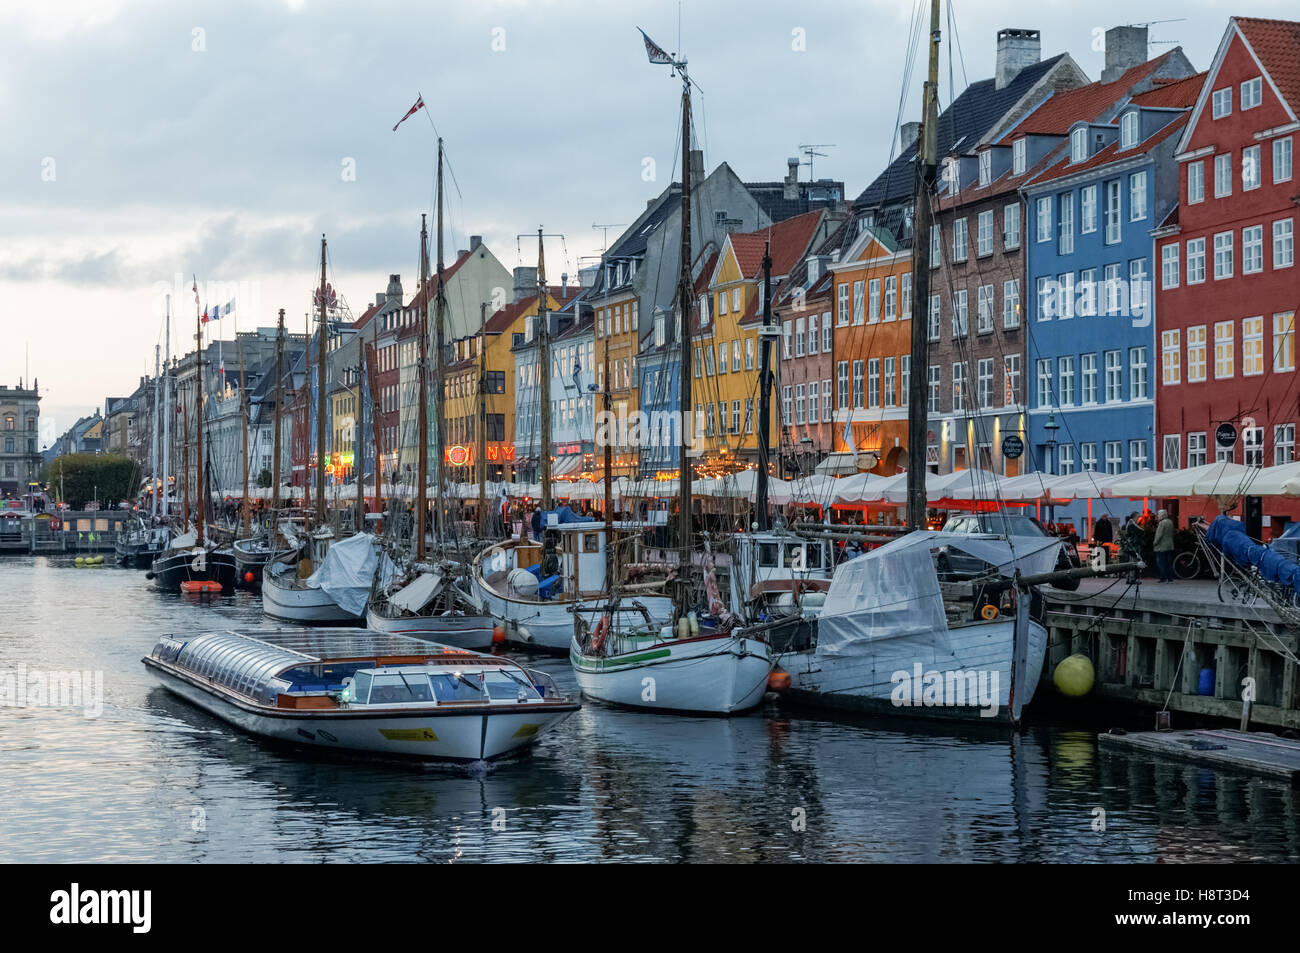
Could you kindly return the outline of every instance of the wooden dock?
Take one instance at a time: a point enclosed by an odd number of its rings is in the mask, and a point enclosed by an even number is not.
[[[1092,697],[1100,701],[1125,703],[1238,722],[1242,713],[1243,680],[1252,678],[1255,691],[1250,722],[1277,728],[1300,728],[1300,634],[1262,602],[1247,606],[1220,602],[1215,580],[1182,581],[1164,584],[1145,579],[1137,589],[1111,579],[1087,579],[1075,593],[1043,588],[1050,648],[1039,693],[1054,691],[1051,681],[1055,665],[1074,652],[1085,653],[1093,662],[1097,677]],[[1202,669],[1213,669],[1213,686],[1203,692],[1200,680]]]
[[[1164,757],[1221,769],[1231,769],[1265,776],[1284,781],[1294,786],[1300,786],[1300,742],[1263,732],[1254,733],[1228,729],[1204,729],[1200,730],[1138,732],[1125,734],[1107,733],[1099,735],[1099,745],[1103,749]]]
[[[0,556],[8,555],[106,553],[114,551],[118,533],[129,528],[131,514],[122,510],[76,511],[65,511],[20,520],[22,532],[0,535]]]

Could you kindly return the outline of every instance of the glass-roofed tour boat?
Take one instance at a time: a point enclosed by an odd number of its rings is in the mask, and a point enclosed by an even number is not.
[[[354,628],[319,629],[267,628],[163,636],[143,662],[167,689],[243,730],[269,739],[308,747],[460,763],[491,760],[525,748],[581,707],[576,700],[559,692],[549,675],[525,668],[511,659],[472,652],[405,636]]]

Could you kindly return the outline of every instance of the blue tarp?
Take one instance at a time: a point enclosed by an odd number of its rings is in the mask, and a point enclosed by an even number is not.
[[[1280,583],[1300,592],[1300,564],[1250,538],[1239,521],[1220,515],[1211,523],[1207,533],[1207,540],[1218,547],[1232,562],[1242,566],[1255,566],[1266,581]]]

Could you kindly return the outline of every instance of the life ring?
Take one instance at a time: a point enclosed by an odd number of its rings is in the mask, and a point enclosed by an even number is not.
[[[599,654],[603,649],[607,636],[610,624],[610,616],[607,614],[601,617],[596,626],[592,640],[592,648],[593,652]]]
[[[990,604],[986,604],[980,611],[981,616],[984,620],[989,621],[996,619],[999,613],[997,606]]]

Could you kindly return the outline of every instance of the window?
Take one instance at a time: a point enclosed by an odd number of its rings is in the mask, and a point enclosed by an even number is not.
[[[1202,160],[1188,163],[1187,178],[1187,198],[1188,204],[1198,204],[1204,200],[1204,168]]]
[[[805,384],[797,384],[795,387],[795,422],[798,425],[804,425],[806,418],[806,407]]]
[[[879,278],[874,278],[869,280],[869,298],[868,321],[873,324],[878,323],[880,319],[881,293],[881,283]]]
[[[864,367],[864,362],[860,360],[853,361],[853,408],[858,409],[863,408],[864,402],[864,389],[863,391],[864,377],[863,373]]]
[[[897,277],[892,275],[884,278],[884,321],[894,321],[897,316]]]
[[[1145,258],[1129,260],[1129,309],[1131,314],[1138,315],[1145,314],[1148,290],[1147,262]]]
[[[1262,182],[1262,172],[1260,166],[1260,145],[1254,145],[1242,149],[1242,191],[1247,191],[1259,188]]]
[[[1082,464],[1083,471],[1095,471],[1097,468],[1097,454],[1096,443],[1092,442],[1085,442],[1080,445]]]
[[[896,390],[896,373],[897,359],[893,357],[886,357],[884,363],[883,405],[888,408],[897,407]]]
[[[931,243],[930,268],[938,268],[941,262],[941,249],[942,227],[936,223],[932,229],[931,234]]]
[[[1004,230],[1004,249],[1009,250],[1020,247],[1020,206],[1017,202],[1004,206],[1003,224]]]
[[[863,325],[865,321],[863,294],[864,290],[864,283],[861,279],[853,282],[853,325]]]
[[[988,149],[978,155],[978,167],[979,185],[982,187],[989,185],[991,181],[991,162],[992,154]]]
[[[1117,244],[1121,238],[1120,214],[1121,210],[1120,189],[1120,184],[1117,179],[1106,183],[1106,221],[1105,244]]]
[[[1088,128],[1084,126],[1073,130],[1070,137],[1071,143],[1071,163],[1079,163],[1085,161],[1088,157]]]
[[[992,408],[993,394],[993,358],[981,358],[977,364],[977,403],[980,410]]]
[[[1216,445],[1215,454],[1215,462],[1233,462],[1235,454],[1235,447],[1220,447]]]
[[[1148,445],[1146,439],[1140,440],[1131,440],[1129,443],[1130,469],[1134,471],[1146,469],[1148,465]]]
[[[837,326],[847,326],[849,323],[849,283],[840,283],[837,287]]]
[[[818,353],[819,345],[818,316],[814,314],[808,317],[807,354],[814,355]]]
[[[718,314],[723,315],[728,313],[728,297],[725,290],[718,295]]]
[[[1008,354],[1003,357],[1004,369],[1004,386],[1003,405],[1008,408],[1020,405],[1021,356],[1017,354]]]
[[[1085,234],[1095,232],[1097,228],[1097,185],[1091,185],[1082,189],[1080,195],[1081,222],[1080,231]]]
[[[797,318],[795,321],[794,338],[794,351],[795,357],[803,357],[805,354],[805,322],[803,318]]]
[[[740,433],[740,400],[734,399],[731,404],[731,433]]]
[[[825,421],[831,421],[833,416],[832,409],[832,402],[833,398],[832,389],[832,383],[830,379],[824,379],[822,382],[822,416]],[[747,408],[752,402],[752,400],[747,400]],[[752,432],[748,428],[746,432]]]
[[[1074,273],[1066,273],[1058,276],[1057,293],[1058,298],[1056,311],[1058,316],[1063,320],[1073,318],[1075,314],[1074,307]]]
[[[749,398],[745,400],[745,434],[752,434],[754,425],[753,414],[753,399]]]
[[[1045,196],[1037,199],[1036,206],[1036,239],[1039,243],[1050,241],[1051,237],[1051,196]]]
[[[1074,249],[1073,215],[1074,205],[1074,197],[1072,191],[1059,195],[1059,230],[1058,253],[1063,255],[1072,253]]]
[[[966,368],[964,363],[954,363],[952,367],[953,376],[952,389],[952,411],[961,413],[964,409],[964,387],[966,376]]]
[[[1273,268],[1278,269],[1290,267],[1294,262],[1294,246],[1293,219],[1284,219],[1273,222]]]
[[[1075,360],[1073,356],[1063,356],[1058,359],[1058,387],[1057,398],[1060,406],[1072,406],[1075,401]]]
[[[1037,407],[1046,408],[1052,406],[1052,363],[1050,359],[1037,359],[1036,364],[1037,388]]]
[[[1134,400],[1146,400],[1149,396],[1148,369],[1148,358],[1146,346],[1141,346],[1129,349],[1130,365],[1130,398]]]
[[[1139,113],[1134,109],[1121,116],[1120,129],[1120,149],[1129,149],[1139,142]]]
[[[739,313],[742,309],[742,302],[741,300],[742,292],[741,288],[737,287],[732,289],[732,311]]]
[[[1037,279],[1036,284],[1036,292],[1038,311],[1038,321],[1045,321],[1054,316],[1056,299],[1051,286],[1051,279],[1045,276]]]
[[[1276,183],[1288,181],[1292,178],[1292,140],[1290,136],[1274,139],[1272,147],[1272,181]]]
[[[1256,376],[1264,374],[1263,316],[1247,317],[1242,320],[1242,370],[1243,376]]]
[[[1243,441],[1244,457],[1243,462],[1246,466],[1263,467],[1263,427],[1245,427],[1243,431]]]
[[[1188,436],[1188,458],[1187,463],[1188,467],[1201,466],[1207,464],[1207,432],[1190,432]],[[1166,458],[1166,469],[1170,462]]]
[[[1243,228],[1242,233],[1243,245],[1242,268],[1243,274],[1250,274],[1262,272],[1263,268],[1263,229],[1262,225]]]
[[[1212,119],[1218,119],[1230,114],[1232,110],[1232,90],[1230,86],[1225,88],[1214,90],[1212,94]]]
[[[1294,371],[1296,367],[1295,360],[1295,344],[1294,311],[1273,315],[1273,370],[1281,372]]]
[[[1232,194],[1232,179],[1231,156],[1227,154],[1215,156],[1214,165],[1214,194],[1216,198],[1228,196]]]
[[[1121,401],[1123,397],[1122,388],[1122,352],[1118,350],[1107,350],[1104,355],[1105,367],[1105,399],[1106,403]]]
[[[905,354],[900,356],[899,363],[899,374],[900,396],[899,404],[904,407],[909,406],[910,396],[909,392],[910,384],[910,355]]]
[[[704,349],[705,365],[705,374],[708,376],[713,376],[715,372],[715,353],[712,346],[706,346]]]
[[[993,253],[993,226],[994,214],[993,210],[981,211],[977,218],[977,255],[984,257]]]
[[[880,359],[873,358],[868,361],[867,392],[867,407],[874,409],[880,407]]]
[[[927,409],[929,414],[939,414],[941,409],[940,396],[942,383],[941,376],[941,367],[937,365],[930,365],[928,371],[927,388],[928,392]]]
[[[1256,77],[1240,84],[1240,108],[1244,111],[1259,106],[1262,99],[1262,77]]]
[[[1019,279],[1004,281],[1003,317],[1004,328],[1010,329],[1019,327],[1020,321]]]
[[[1059,475],[1072,475],[1075,471],[1074,446],[1071,444],[1065,444],[1057,447],[1058,463],[1058,467],[1057,471]]]
[[[1022,138],[1014,141],[1013,146],[1013,175],[1021,175],[1025,172],[1026,166],[1026,140]]]
[[[1163,465],[1166,470],[1180,469],[1180,435],[1174,434],[1166,434],[1163,441]]]
[[[953,293],[952,334],[954,338],[963,338],[967,336],[968,330],[968,293],[966,289],[961,289]]]
[[[1274,425],[1274,464],[1278,465],[1292,462],[1294,458],[1295,436],[1295,423]]]
[[[957,218],[953,224],[953,261],[960,262],[967,260],[968,255],[967,248],[967,218]]]
[[[719,373],[724,374],[728,372],[729,364],[729,342],[720,342],[718,345],[718,363]],[[785,323],[788,328],[788,322]]]
[[[839,361],[837,364],[837,381],[838,385],[837,396],[837,407],[841,410],[845,410],[849,407],[848,361]]]
[[[1117,475],[1123,472],[1122,441],[1108,441],[1104,443],[1105,453],[1105,472],[1109,475]]]
[[[787,320],[783,322],[782,331],[782,352],[783,358],[788,359],[792,356],[792,330],[791,321]]]
[[[935,341],[939,340],[941,329],[941,295],[930,295],[927,325],[928,333],[928,337],[930,341]]]
[[[1232,277],[1234,268],[1233,254],[1234,234],[1230,232],[1221,232],[1214,235],[1214,275],[1215,281]]]
[[[1079,280],[1079,293],[1078,314],[1086,316],[1095,315],[1097,302],[1096,297],[1096,272],[1095,267],[1081,270]]]
[[[1206,380],[1206,326],[1188,327],[1187,332],[1187,365],[1189,382],[1201,382]]]
[[[1082,399],[1083,404],[1097,404],[1097,353],[1088,353],[1081,356]]]
[[[1188,239],[1186,250],[1186,271],[1188,284],[1196,284],[1204,282],[1206,275],[1205,238]]]
[[[819,422],[819,391],[820,385],[819,381],[811,381],[808,386],[807,420],[809,424],[815,424]],[[738,405],[739,401],[735,401],[733,405]]]
[[[755,366],[754,357],[754,348],[755,338],[745,338],[745,369],[753,371]]]
[[[989,333],[993,331],[994,286],[990,284],[980,286],[977,291],[977,332],[982,333]]]
[[[1120,266],[1117,262],[1104,266],[1104,278],[1106,294],[1106,314],[1119,314],[1121,310],[1121,289]]]
[[[791,386],[787,385],[783,387],[782,396],[782,411],[784,424],[789,427],[792,423],[792,390]],[[712,434],[713,412],[712,405],[708,405],[708,432]]]
[[[899,316],[903,321],[912,318],[912,276],[909,271],[901,276],[901,295],[899,309]]]
[[[829,312],[824,312],[822,316],[822,343],[821,348],[822,352],[828,354],[832,353],[832,332],[831,316]]]
[[[1139,221],[1147,218],[1147,171],[1139,171],[1130,175],[1129,180],[1130,221]]]

